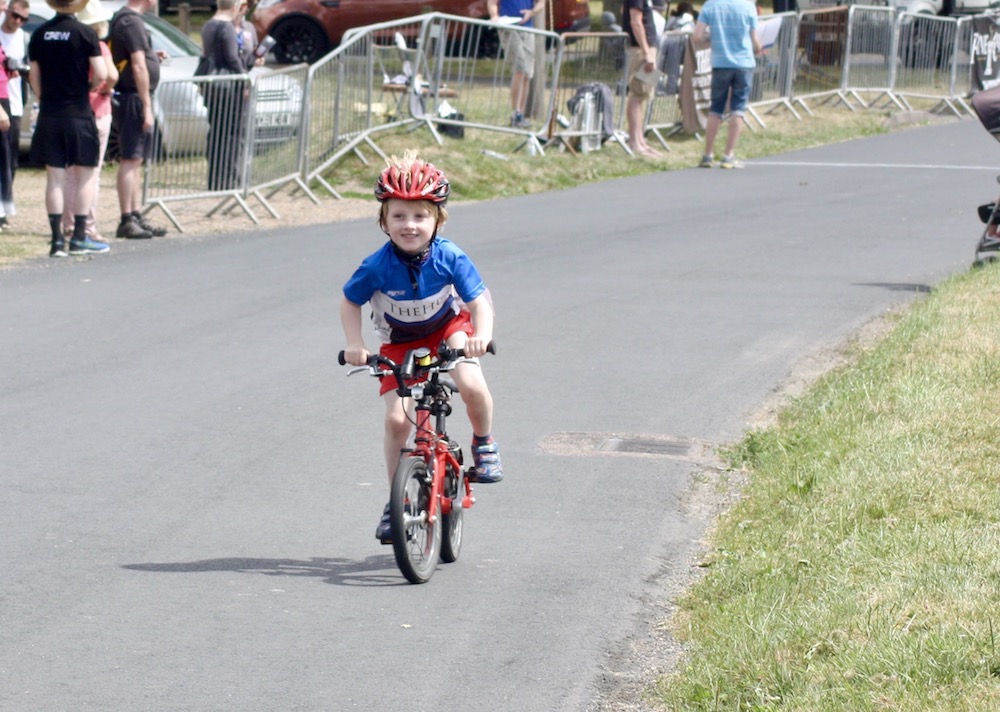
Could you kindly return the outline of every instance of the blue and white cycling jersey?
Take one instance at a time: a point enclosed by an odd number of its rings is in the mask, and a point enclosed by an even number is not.
[[[445,326],[463,307],[486,291],[486,286],[471,259],[453,243],[439,236],[432,242],[430,252],[423,264],[411,271],[406,264],[396,253],[390,240],[379,250],[366,258],[344,286],[343,293],[348,300],[359,306],[370,301],[375,329],[383,343],[405,343],[424,338]]]

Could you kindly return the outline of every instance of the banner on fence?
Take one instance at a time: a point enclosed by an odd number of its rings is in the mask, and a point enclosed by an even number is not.
[[[707,116],[711,101],[711,87],[712,73],[710,45],[706,44],[700,48],[696,48],[693,42],[688,38],[683,65],[679,98],[684,131],[691,134],[703,131],[707,124]]]
[[[972,69],[971,78],[973,92],[994,87],[1000,85],[1000,26],[994,17],[985,15],[972,17],[972,31],[971,54]]]

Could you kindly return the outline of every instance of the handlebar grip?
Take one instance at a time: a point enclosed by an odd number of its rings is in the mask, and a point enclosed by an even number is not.
[[[338,361],[339,365],[343,366],[347,364],[345,356],[345,351],[341,350],[338,355]]]

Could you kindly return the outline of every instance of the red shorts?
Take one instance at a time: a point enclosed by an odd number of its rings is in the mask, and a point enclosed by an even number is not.
[[[440,344],[444,342],[453,334],[463,332],[470,336],[474,334],[475,330],[471,322],[471,316],[469,312],[463,310],[445,326],[423,339],[397,344],[383,344],[379,353],[397,363],[401,363],[409,350],[424,347],[430,348],[435,354]],[[380,396],[397,388],[397,379],[392,374],[381,378]],[[417,382],[422,379],[415,379],[411,384]]]

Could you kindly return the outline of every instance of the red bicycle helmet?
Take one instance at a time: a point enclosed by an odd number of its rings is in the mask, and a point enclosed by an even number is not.
[[[442,206],[446,203],[450,194],[450,184],[444,173],[432,164],[406,155],[402,162],[395,161],[384,170],[376,181],[374,193],[379,203],[391,198],[406,200],[427,200]]]

